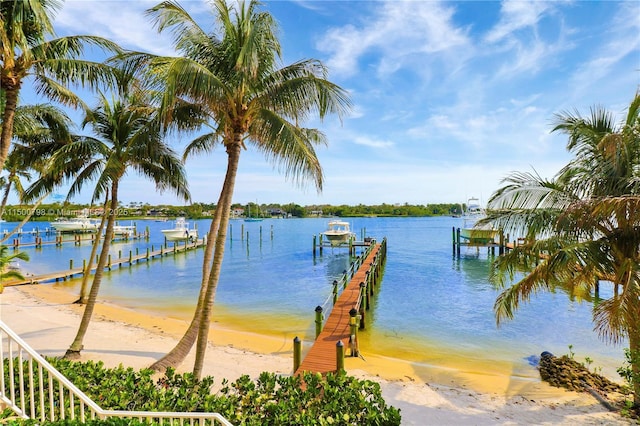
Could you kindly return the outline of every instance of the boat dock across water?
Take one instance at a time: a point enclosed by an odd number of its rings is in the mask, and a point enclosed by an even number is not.
[[[206,243],[206,239],[202,239],[192,242],[186,242],[182,246],[178,243],[174,243],[172,247],[162,246],[158,250],[153,246],[147,248],[145,252],[141,254],[139,250],[129,252],[128,256],[123,256],[120,251],[119,255],[117,259],[112,259],[109,253],[109,259],[105,268],[109,270],[114,267],[121,267],[125,265],[131,266],[158,257],[162,257],[171,254],[175,254],[203,247]],[[82,267],[75,267],[71,259],[69,263],[69,269],[61,271],[48,273],[39,275],[32,275],[26,276],[24,280],[12,280],[3,282],[3,285],[8,286],[31,284],[37,284],[45,282],[64,280],[71,278],[77,275],[83,275],[86,268],[86,258],[83,262]],[[95,261],[91,271],[95,271],[97,262]]]
[[[342,291],[339,295],[339,283],[334,281],[333,303],[328,318],[323,322],[323,314],[324,308],[320,306],[316,307],[316,339],[303,361],[301,355],[301,341],[296,337],[294,341],[294,371],[296,375],[306,371],[313,372],[326,373],[344,369],[344,362],[345,350],[349,348],[349,356],[359,356],[357,332],[365,328],[365,321],[370,305],[370,299],[382,278],[382,271],[386,258],[386,238],[380,243],[372,241],[366,252],[361,255],[352,265],[350,274],[345,278]]]

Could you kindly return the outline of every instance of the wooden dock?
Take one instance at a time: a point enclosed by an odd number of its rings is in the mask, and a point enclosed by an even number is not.
[[[205,239],[200,239],[192,243],[186,243],[183,245],[175,244],[171,247],[162,246],[159,250],[149,250],[149,248],[142,254],[129,252],[129,256],[112,260],[110,255],[105,269],[110,270],[115,267],[121,267],[125,265],[133,266],[131,265],[144,261],[148,261],[154,258],[191,250],[196,249],[205,245]],[[32,275],[26,276],[24,280],[9,280],[3,283],[4,286],[11,286],[31,284],[37,284],[52,281],[65,280],[76,275],[83,275],[84,271],[84,265],[80,268],[75,268],[70,263],[70,268],[66,270],[38,275]],[[94,262],[91,272],[95,271],[97,262]]]
[[[304,359],[296,369],[295,374],[299,374],[303,372],[314,372],[325,373],[337,371],[339,359],[337,353],[338,341],[345,348],[350,348],[353,356],[357,356],[357,335],[353,335],[356,311],[360,318],[357,327],[363,329],[365,311],[368,307],[369,296],[373,293],[375,282],[381,275],[381,270],[386,253],[386,239],[381,243],[373,243],[366,257],[352,277],[336,301],[319,334]]]

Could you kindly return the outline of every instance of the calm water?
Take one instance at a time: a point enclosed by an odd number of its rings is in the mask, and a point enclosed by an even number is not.
[[[612,378],[618,378],[614,370],[623,360],[622,347],[603,344],[592,330],[591,305],[570,300],[565,293],[540,294],[517,310],[516,317],[497,328],[492,307],[498,292],[488,280],[490,261],[486,251],[464,250],[460,259],[452,255],[451,239],[452,227],[461,225],[459,218],[440,217],[436,218],[359,218],[347,219],[358,236],[366,235],[388,240],[388,255],[382,283],[368,317],[371,322],[362,336],[363,353],[375,353],[428,364],[437,364],[450,354],[514,363],[519,374],[536,375],[526,358],[546,350],[559,355],[568,353],[571,344],[579,362],[588,356]],[[324,230],[328,219],[269,219],[261,222],[232,221],[221,278],[217,293],[214,320],[257,332],[312,340],[314,333],[314,308],[324,303],[331,295],[332,284],[350,264],[346,249],[324,249],[324,253],[314,255],[312,250],[313,236]],[[199,290],[203,249],[169,256],[131,267],[115,268],[107,274],[101,288],[101,298],[129,307],[189,319]],[[23,248],[32,258],[23,268],[35,274],[66,269],[71,258],[77,267],[90,255],[90,243],[78,246],[68,243],[61,248],[46,246],[41,249]],[[112,246],[112,256],[128,256],[129,251],[144,253],[147,247],[159,248],[163,241],[161,229],[172,227],[172,222],[136,221],[139,230],[150,229],[149,241],[117,242]],[[201,237],[208,229],[209,221],[197,221]],[[75,290],[79,279],[56,285]],[[46,228],[48,223],[29,223],[23,229]],[[608,289],[603,288],[600,293],[606,298]],[[22,240],[27,243],[32,237],[23,236]],[[2,229],[7,229],[11,224],[2,223]]]

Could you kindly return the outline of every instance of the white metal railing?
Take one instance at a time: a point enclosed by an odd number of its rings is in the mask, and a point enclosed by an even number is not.
[[[0,407],[4,406],[11,409],[18,416],[25,419],[35,419],[43,422],[70,419],[77,419],[83,422],[90,419],[102,419],[110,417],[128,418],[173,425],[212,425],[217,424],[232,426],[230,422],[218,413],[188,412],[160,412],[105,410],[101,408],[36,352],[4,323],[0,320],[0,403]]]

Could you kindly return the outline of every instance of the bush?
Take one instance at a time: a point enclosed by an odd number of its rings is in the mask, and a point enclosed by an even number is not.
[[[267,372],[262,373],[256,381],[245,375],[232,383],[224,380],[220,391],[214,394],[211,391],[215,378],[208,376],[198,381],[191,373],[178,374],[172,369],[168,369],[165,376],[156,382],[152,379],[153,371],[146,369],[136,371],[131,368],[118,367],[109,369],[104,367],[103,362],[77,362],[61,359],[49,358],[49,362],[99,405],[104,409],[117,410],[200,412],[218,412],[234,424],[253,425],[280,425],[285,424],[308,425],[399,425],[401,418],[399,409],[387,405],[382,397],[379,384],[372,381],[355,379],[343,372],[324,376],[314,373],[306,373],[301,376],[281,376]],[[64,421],[47,423],[8,419],[12,413],[4,412],[5,424],[26,425],[80,425],[77,421]],[[106,420],[90,420],[86,425],[132,425],[143,424],[136,420],[111,418]],[[8,384],[8,368],[5,368],[6,380]]]

